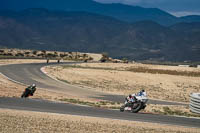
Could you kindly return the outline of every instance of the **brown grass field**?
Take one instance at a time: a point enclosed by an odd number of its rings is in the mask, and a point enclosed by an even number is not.
[[[149,65],[140,64],[134,63],[136,64],[108,63],[92,63],[90,64],[83,64],[67,66],[51,67],[46,67],[46,70],[51,77],[65,81],[71,84],[83,86],[88,86],[97,90],[118,94],[123,94],[128,95],[128,94],[137,92],[142,89],[146,89],[149,98],[156,99],[171,101],[184,102],[189,102],[189,97],[190,93],[196,92],[200,92],[200,68],[189,68],[174,66]]]
[[[48,113],[44,113],[25,111],[21,111],[4,109],[0,109],[0,132],[3,133],[29,133],[27,132],[36,133],[42,132],[45,133],[65,133],[63,132],[70,133],[136,133],[134,132],[141,133],[195,133],[199,133],[200,129],[196,128],[190,128],[178,126],[154,124],[141,122],[134,122],[123,120],[117,120],[101,118],[90,117],[82,116],[75,116],[58,114]]]

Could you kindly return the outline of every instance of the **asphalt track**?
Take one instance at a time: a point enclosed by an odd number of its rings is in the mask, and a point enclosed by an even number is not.
[[[149,122],[167,124],[178,125],[192,127],[200,127],[200,119],[190,118],[178,117],[150,114],[136,113],[138,114],[130,113],[125,113],[127,112],[122,113],[117,110],[110,110],[90,107],[73,105],[74,104],[68,104],[58,103],[47,101],[36,99],[31,99],[9,98],[0,98],[0,108],[17,109],[21,110],[25,110],[46,112],[77,115],[88,116],[100,117],[107,118],[127,120],[136,121]],[[65,83],[54,80],[50,78],[40,71],[40,68],[46,65],[46,63],[37,63],[33,64],[18,64],[14,65],[0,66],[0,72],[10,78],[17,81],[25,84],[29,84],[36,83],[38,87],[45,88],[54,91],[59,91],[67,94],[69,92],[75,95],[78,93],[80,93],[88,97],[95,97],[101,99],[113,101],[120,102],[124,100],[124,96],[118,95],[109,95],[105,93],[94,91],[90,89],[84,88],[68,85]],[[154,104],[177,105],[181,104],[179,103],[169,102],[153,100],[150,100],[149,103]],[[53,63],[48,65],[54,65]]]
[[[85,116],[97,117],[106,118],[116,119],[125,120],[136,121],[145,122],[160,123],[164,124],[177,125],[191,127],[200,127],[200,119],[189,118],[181,117],[176,117],[160,115],[153,114],[137,113],[121,112],[118,110],[111,110],[99,108],[89,107],[85,106],[81,106],[70,104],[59,103],[47,101],[44,101],[36,99],[30,99],[10,98],[0,98],[0,108],[10,109],[25,110],[29,111],[46,112],[52,113],[67,114]]]

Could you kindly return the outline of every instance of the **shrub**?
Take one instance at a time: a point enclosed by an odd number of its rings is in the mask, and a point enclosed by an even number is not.
[[[19,56],[24,57],[24,54],[20,53],[18,53],[14,56]]]
[[[91,58],[90,56],[88,60],[93,60],[92,56]]]
[[[69,55],[67,54],[60,54],[60,57],[64,58],[62,57],[67,57]]]
[[[5,51],[0,49],[0,53],[5,53],[3,52]]]
[[[100,60],[101,62],[105,62],[109,60],[108,53],[104,52],[102,54],[102,58]]]
[[[49,53],[48,52],[47,57],[54,57],[55,55],[51,53]]]
[[[2,55],[7,56],[13,56],[13,54],[11,53],[5,53]]]
[[[33,53],[35,55],[37,55],[38,51],[34,50]]]
[[[43,53],[41,53],[36,56],[40,57],[45,57],[45,54]]]
[[[28,51],[26,51],[25,54],[28,55],[31,53]]]
[[[123,63],[128,63],[128,59],[126,58],[124,58],[122,59]]]
[[[106,58],[102,57],[100,60],[100,62],[106,62],[108,60]]]
[[[45,54],[46,54],[46,50],[42,50],[41,52]]]

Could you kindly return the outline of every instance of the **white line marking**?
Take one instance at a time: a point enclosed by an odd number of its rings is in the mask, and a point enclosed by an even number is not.
[[[21,82],[14,80],[8,77],[2,73],[0,71],[0,75],[1,75],[7,79],[13,82],[23,85],[27,86],[28,85]]]

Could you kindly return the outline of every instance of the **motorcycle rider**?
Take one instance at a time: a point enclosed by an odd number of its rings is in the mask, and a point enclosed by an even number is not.
[[[147,95],[144,89],[143,88],[140,92],[131,94],[126,98],[127,104],[130,103],[136,102],[137,100],[136,96],[142,96],[146,97]]]
[[[126,98],[125,102],[120,108],[120,110],[121,112],[126,111],[131,111],[132,113],[136,113],[142,109],[145,109],[147,101],[148,101],[147,95],[144,89],[143,88],[140,92],[131,94]]]
[[[125,107],[126,106],[128,106],[133,103],[136,102],[137,98],[136,100],[136,97],[130,94],[126,99]]]
[[[27,90],[32,97],[33,95],[36,90],[36,84],[33,84],[29,86],[26,88],[26,92]]]
[[[139,96],[143,96],[146,97],[147,95],[144,89],[143,89],[135,95]]]

